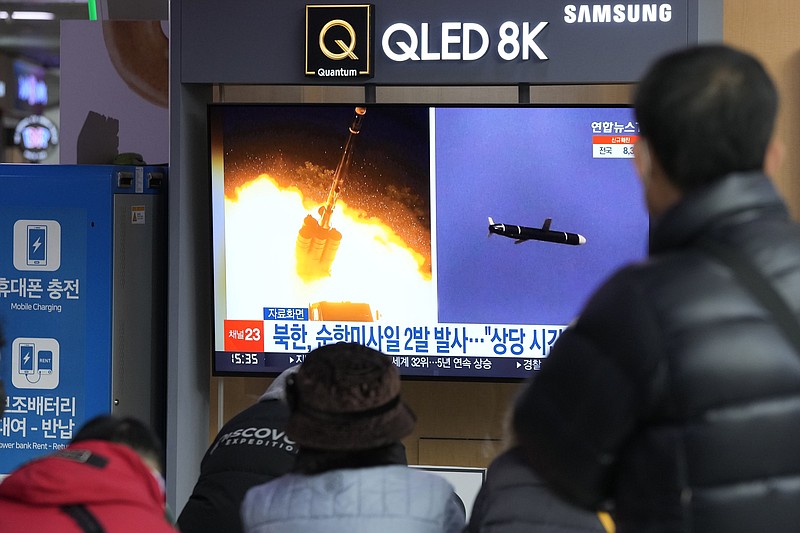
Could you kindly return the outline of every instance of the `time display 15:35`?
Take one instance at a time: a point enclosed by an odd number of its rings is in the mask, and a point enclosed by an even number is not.
[[[254,353],[233,352],[231,355],[231,363],[238,365],[257,365],[259,361],[258,354]]]

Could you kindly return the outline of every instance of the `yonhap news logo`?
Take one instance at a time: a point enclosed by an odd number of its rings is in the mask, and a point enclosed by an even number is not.
[[[328,79],[345,79],[368,78],[373,77],[374,61],[374,6],[370,4],[356,4],[352,5],[306,5],[306,58],[305,72],[306,76]]]

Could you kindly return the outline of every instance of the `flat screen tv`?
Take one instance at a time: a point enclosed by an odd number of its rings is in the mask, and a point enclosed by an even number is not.
[[[451,105],[303,105],[226,103],[209,105],[209,125],[213,237],[214,345],[213,370],[216,375],[273,375],[301,361],[308,351],[328,342],[355,341],[389,354],[404,376],[455,379],[522,379],[536,371],[567,324],[575,318],[596,286],[622,265],[643,258],[646,252],[648,218],[631,158],[638,130],[630,108],[621,106]]]

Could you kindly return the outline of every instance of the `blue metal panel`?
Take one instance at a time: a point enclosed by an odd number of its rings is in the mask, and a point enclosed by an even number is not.
[[[0,472],[6,473],[25,461],[64,446],[87,419],[111,409],[113,193],[118,191],[118,171],[135,171],[134,167],[92,166],[0,165],[0,315],[6,343],[2,350],[2,374],[8,397],[6,412],[0,424]]]

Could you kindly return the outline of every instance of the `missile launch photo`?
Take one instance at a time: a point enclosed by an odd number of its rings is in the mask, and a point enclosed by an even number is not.
[[[212,155],[224,174],[224,269],[224,278],[215,282],[224,284],[228,318],[259,317],[268,306],[308,308],[312,319],[359,320],[403,319],[420,314],[420,302],[435,310],[431,255],[429,127],[427,110],[388,107],[291,105],[247,106],[226,110],[213,135],[219,138],[220,153]]]
[[[319,208],[319,221],[310,215],[306,216],[298,235],[296,250],[297,272],[305,280],[311,280],[330,275],[330,269],[335,258],[342,237],[341,233],[331,226],[331,218],[337,202],[343,190],[352,154],[354,138],[360,133],[361,125],[366,111],[366,107],[356,107],[355,112],[341,157],[334,173],[328,194],[324,205]]]

